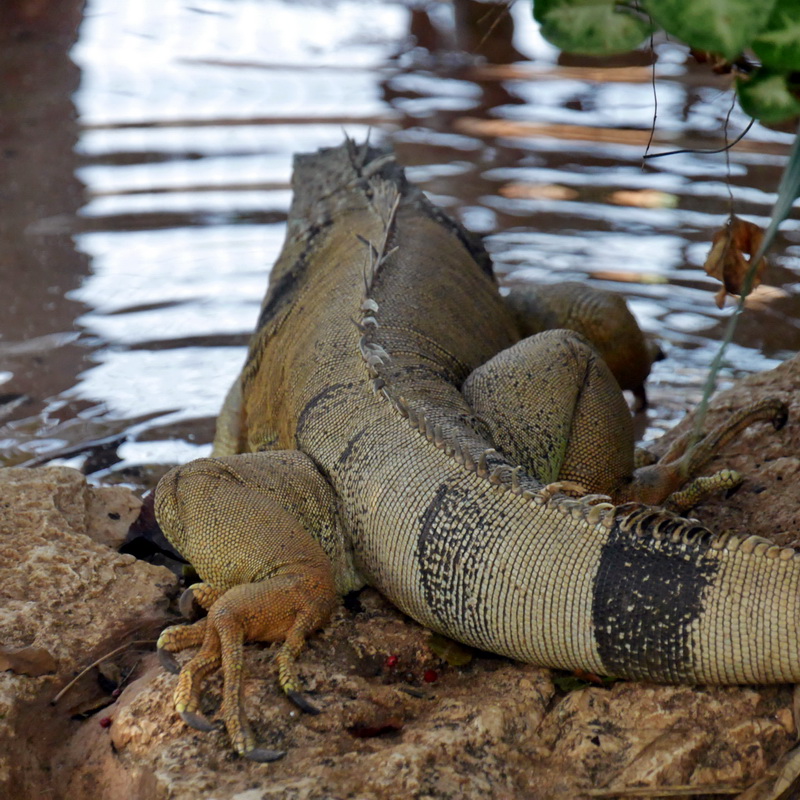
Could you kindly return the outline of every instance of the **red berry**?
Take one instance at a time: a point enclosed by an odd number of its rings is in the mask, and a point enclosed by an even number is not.
[[[104,717],[99,720],[100,727],[104,728],[109,728],[112,724],[112,719],[109,717]]]
[[[432,669],[429,669],[424,672],[423,679],[426,683],[432,683],[437,681],[439,677],[437,671]]]
[[[396,655],[390,655],[386,660],[386,668],[392,669],[396,667],[399,661],[399,657]]]

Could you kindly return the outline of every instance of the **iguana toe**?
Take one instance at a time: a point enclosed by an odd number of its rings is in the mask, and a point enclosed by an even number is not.
[[[178,714],[184,722],[191,727],[199,731],[206,732],[210,732],[218,729],[218,725],[213,723],[200,713],[188,711],[183,711]]]
[[[288,691],[287,696],[296,706],[305,713],[312,715],[317,715],[321,713],[320,709],[315,706],[306,699],[302,693],[295,691]]]
[[[735,470],[724,469],[710,476],[704,476],[698,477],[688,483],[682,490],[673,492],[664,502],[664,506],[678,513],[684,513],[716,493],[724,492],[726,497],[730,496],[740,488],[744,480],[743,476]]]

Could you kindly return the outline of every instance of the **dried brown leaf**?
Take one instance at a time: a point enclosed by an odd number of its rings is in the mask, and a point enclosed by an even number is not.
[[[723,284],[716,296],[716,304],[721,308],[724,304],[727,294],[740,295],[745,277],[750,267],[750,260],[758,250],[763,239],[763,230],[758,226],[732,215],[726,224],[713,235],[712,247],[704,265],[707,274],[720,280]],[[766,259],[762,258],[757,268],[751,288],[757,287],[761,281],[761,276],[767,265]]]

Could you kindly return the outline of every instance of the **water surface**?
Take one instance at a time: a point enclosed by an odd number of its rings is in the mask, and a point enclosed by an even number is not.
[[[0,322],[0,451],[4,464],[67,463],[90,471],[96,480],[148,485],[161,466],[209,453],[215,415],[241,363],[286,223],[292,153],[341,143],[343,134],[393,144],[410,177],[469,228],[483,233],[503,282],[580,280],[624,293],[644,329],[658,336],[669,358],[656,365],[648,388],[653,407],[636,421],[646,439],[671,425],[694,404],[731,307],[717,310],[712,297],[718,286],[701,269],[713,234],[730,210],[765,225],[791,137],[756,125],[730,154],[685,153],[643,162],[657,110],[650,151],[721,147],[725,117],[733,139],[749,121],[732,103],[726,77],[712,76],[673,44],[658,44],[656,64],[646,53],[604,64],[565,59],[539,37],[526,3],[518,2],[494,25],[497,8],[459,4],[458,25],[450,4],[352,1],[306,2],[283,0],[88,0],[74,47],[69,42],[70,15],[77,21],[81,3],[65,1],[61,24],[16,19],[17,35],[2,55],[5,159],[13,174],[5,227],[0,229],[0,285],[10,305]],[[770,368],[800,349],[796,292],[800,231],[796,215],[782,229],[764,286],[753,299],[728,354],[725,378]],[[41,67],[27,67],[36,53]]]

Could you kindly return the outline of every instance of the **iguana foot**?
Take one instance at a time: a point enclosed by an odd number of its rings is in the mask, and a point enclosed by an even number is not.
[[[742,475],[736,471],[726,469],[709,476],[702,476],[694,479],[681,490],[674,492],[666,499],[664,506],[668,509],[681,514],[697,505],[701,502],[714,494],[722,492],[731,493],[740,487],[744,479]]]
[[[261,582],[235,586],[222,595],[212,606],[208,616],[193,624],[168,628],[162,633],[157,646],[162,663],[172,671],[174,661],[169,654],[201,643],[201,649],[180,671],[174,698],[175,709],[186,724],[200,731],[211,731],[217,727],[199,712],[203,683],[210,672],[221,664],[224,678],[223,699],[220,714],[235,750],[241,755],[257,761],[270,761],[282,757],[282,752],[259,748],[242,708],[243,645],[246,640],[273,641],[285,640],[276,657],[281,688],[302,711],[313,714],[320,712],[301,693],[295,662],[304,645],[306,636],[325,622],[335,601],[333,589],[324,576],[317,576],[312,574],[277,576]]]
[[[697,477],[719,450],[750,425],[759,421],[770,421],[776,430],[780,430],[785,424],[788,417],[788,408],[784,403],[774,398],[769,398],[751,404],[731,414],[729,418],[691,444],[691,432],[683,435],[675,441],[668,451],[657,463],[637,469],[632,482],[615,494],[616,502],[636,501],[652,505],[663,505],[680,513],[685,512],[712,494],[737,488],[742,483],[743,477],[733,470],[723,470],[711,476]]]
[[[266,762],[281,757],[283,753],[258,747],[243,709],[243,653],[245,641],[283,642],[276,656],[279,686],[303,712],[319,713],[303,695],[295,664],[308,635],[325,624],[338,600],[331,561],[309,531],[336,536],[335,497],[309,458],[297,452],[271,452],[200,460],[169,472],[159,485],[155,509],[163,530],[191,561],[205,581],[191,586],[180,600],[181,611],[189,614],[196,605],[208,610],[208,615],[192,624],[167,628],[158,640],[160,661],[171,671],[177,666],[169,654],[200,645],[199,652],[180,669],[174,696],[175,709],[187,724],[204,731],[213,727],[200,712],[202,690],[206,677],[220,665],[223,673],[223,697],[219,714],[239,755]]]

